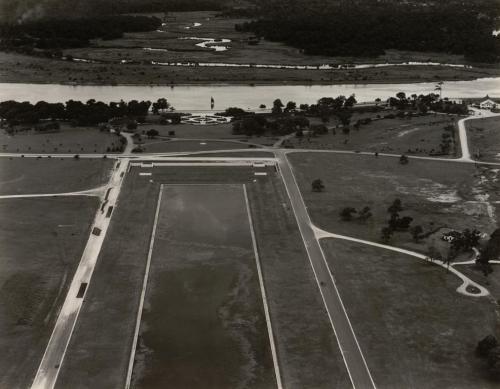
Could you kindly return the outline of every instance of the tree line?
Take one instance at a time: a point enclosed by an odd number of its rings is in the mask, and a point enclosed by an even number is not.
[[[481,2],[481,6],[461,2],[459,6],[453,2],[438,2],[424,6],[411,3],[359,2],[349,4],[345,2],[308,2],[293,0],[278,0],[267,4],[261,3],[260,19],[236,25],[236,29],[242,31],[250,31],[269,40],[282,42],[302,50],[305,54],[318,55],[367,57],[374,57],[385,54],[385,50],[391,49],[428,52],[435,52],[465,55],[467,60],[479,62],[496,62],[500,53],[500,40],[492,35],[499,11],[492,6],[488,7]]]
[[[6,101],[0,102],[0,118],[6,120],[8,125],[12,126],[20,124],[35,124],[43,120],[61,120],[70,121],[72,124],[80,126],[92,126],[109,120],[116,117],[120,117],[141,118],[147,115],[152,104],[150,101],[140,101],[134,100],[127,102],[122,101],[116,102],[105,103],[91,99],[85,103],[80,101],[70,100],[64,104],[62,103],[50,103],[43,101],[38,102],[34,104],[27,102]]]
[[[45,19],[30,21],[23,23],[6,23],[0,24],[0,49],[7,50],[15,50],[23,48],[42,50],[87,47],[92,39],[103,39],[108,40],[121,38],[125,32],[143,32],[155,30],[161,25],[161,19],[156,17],[123,15],[111,15],[109,16],[102,16],[62,19]]]

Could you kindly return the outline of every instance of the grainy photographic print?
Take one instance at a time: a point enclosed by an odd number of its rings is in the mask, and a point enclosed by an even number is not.
[[[0,0],[0,389],[499,389],[500,377],[500,0]]]

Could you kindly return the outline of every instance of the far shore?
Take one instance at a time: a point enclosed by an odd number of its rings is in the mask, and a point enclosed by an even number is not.
[[[345,80],[317,80],[299,79],[291,80],[281,79],[252,81],[254,80],[185,80],[173,83],[167,82],[133,82],[133,80],[129,80],[125,82],[98,82],[91,80],[84,80],[80,82],[72,82],[47,79],[42,80],[37,77],[4,77],[0,74],[0,83],[19,84],[53,84],[69,86],[139,86],[162,87],[202,86],[256,86],[279,85],[301,85],[305,86],[322,85],[335,85],[352,84],[356,85],[379,84],[406,84],[410,83],[414,84],[441,81],[470,81],[480,79],[495,78],[500,77],[500,69],[497,74],[482,76],[466,76],[458,78],[454,77],[445,77],[437,79],[433,77],[415,79],[411,77],[399,78],[359,80],[346,78]]]
[[[163,66],[133,64],[101,64],[72,62],[8,53],[0,53],[0,83],[22,83],[76,85],[95,85],[112,86],[117,85],[166,86],[197,85],[327,85],[354,84],[387,84],[418,83],[444,81],[465,81],[493,77],[500,77],[500,66],[491,66],[464,68],[456,68],[444,66],[395,66],[379,68],[322,70],[243,68]]]

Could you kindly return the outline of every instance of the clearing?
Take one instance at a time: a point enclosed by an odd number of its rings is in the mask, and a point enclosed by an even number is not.
[[[85,159],[63,158],[0,158],[0,195],[59,193],[88,190],[106,184],[109,178],[114,161],[109,159]]]
[[[460,150],[456,125],[457,117],[444,115],[428,115],[410,118],[383,118],[383,116],[390,114],[390,111],[383,111],[377,114],[359,116],[355,114],[351,120],[351,128],[348,134],[344,134],[341,128],[330,129],[327,134],[314,137],[292,138],[290,143],[297,148],[312,149],[357,150],[384,153],[390,153],[427,156],[431,154],[437,154],[441,152],[440,146],[445,127],[451,125],[456,126],[454,131],[451,135],[458,142],[453,141],[449,153],[440,157],[456,157],[460,155]],[[372,122],[360,126],[358,131],[352,125],[360,118],[366,119],[367,117],[371,118]],[[326,123],[329,127],[337,125],[337,120],[334,119],[333,123]],[[377,118],[378,114],[382,118]]]
[[[382,228],[386,226],[389,216],[387,209],[396,198],[402,200],[403,210],[399,215],[413,217],[412,226],[420,225],[429,236],[418,243],[414,242],[409,232],[396,232],[389,244],[420,252],[427,252],[430,246],[434,246],[438,249],[445,249],[449,246],[440,239],[441,233],[450,229],[462,230],[466,228],[476,228],[483,232],[490,233],[494,231],[499,214],[495,204],[499,199],[498,176],[499,170],[484,166],[452,162],[411,159],[408,165],[401,165],[398,158],[362,155],[327,153],[288,153],[309,212],[314,223],[319,227],[329,232],[379,242]],[[343,221],[339,214],[345,207],[352,207],[359,211],[366,206],[370,207],[373,217],[363,221],[358,219],[355,213],[351,221]],[[324,192],[316,193],[311,191],[311,182],[316,178],[321,178],[326,188]]]
[[[7,134],[4,130],[0,130],[0,151],[7,153],[39,153],[62,154],[90,154],[95,153],[99,154],[110,153],[112,149],[121,146],[120,138],[118,135],[92,128],[72,127],[66,123],[62,123],[60,131],[54,132],[37,132],[32,130],[24,131],[19,131],[13,135]]]
[[[457,278],[444,269],[389,250],[328,238],[321,243],[357,336],[376,384],[380,388],[423,388],[436,389],[445,388],[466,389],[471,388],[492,389],[497,387],[498,383],[488,369],[487,363],[476,356],[475,349],[478,341],[490,333],[495,334],[498,327],[496,305],[488,297],[472,298],[456,294]]]
[[[0,363],[2,374],[0,378],[0,386],[7,388],[29,387],[36,373],[73,275],[77,267],[89,235],[90,229],[98,203],[98,199],[86,197],[73,197],[52,199],[0,199],[0,312],[0,343],[3,353]]]
[[[479,160],[496,162],[500,161],[500,117],[489,117],[491,118],[477,119],[465,122],[467,130],[470,151],[471,155],[477,156],[479,154]]]

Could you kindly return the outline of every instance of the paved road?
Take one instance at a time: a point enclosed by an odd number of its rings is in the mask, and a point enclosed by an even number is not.
[[[98,227],[101,231],[100,235],[91,234],[85,248],[80,262],[70,286],[67,295],[60,312],[47,347],[32,385],[32,389],[50,389],[54,388],[61,365],[82,305],[84,300],[85,290],[82,295],[77,297],[83,283],[89,283],[93,272],[108,228],[110,223],[111,217],[106,217],[107,208],[103,212],[99,209],[94,220],[93,227]],[[108,206],[115,205],[120,191],[123,178],[128,166],[128,160],[122,160],[114,170],[106,190],[110,189],[109,194],[107,199],[103,199]]]
[[[450,265],[439,259],[432,259],[428,256],[421,253],[397,247],[374,242],[348,236],[330,233],[315,226],[313,228],[317,240],[321,239],[328,238],[345,240],[361,244],[393,251],[398,252],[407,256],[415,257],[428,262],[434,265],[440,266],[444,268],[448,271],[456,275],[463,283],[456,289],[458,293],[472,297],[482,297],[490,294],[488,290],[484,287],[472,280],[461,272],[454,268],[454,266],[462,264],[471,264],[475,262],[475,260],[453,263]],[[471,286],[477,289],[477,292],[469,292],[468,290]],[[490,261],[490,263],[494,263],[497,261]]]
[[[0,195],[0,199],[28,198],[61,197],[78,196],[101,197],[106,190],[106,186],[100,187],[88,190],[72,192],[53,193],[25,194]]]
[[[338,342],[354,388],[363,389],[376,388],[350,322],[334,280],[330,272],[320,245],[314,233],[309,216],[285,152],[277,151],[278,164],[288,193],[309,258]]]
[[[465,122],[470,120],[486,118],[491,117],[500,116],[500,114],[485,110],[481,110],[473,108],[469,108],[475,113],[473,115],[463,119],[458,122],[459,134],[460,141],[461,145],[462,155],[459,160],[469,162],[473,162],[469,149],[469,147]]]

